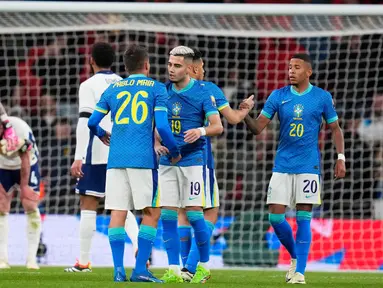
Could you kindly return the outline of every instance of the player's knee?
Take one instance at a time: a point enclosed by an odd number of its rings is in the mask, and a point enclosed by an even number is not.
[[[28,213],[35,211],[38,207],[38,200],[34,199],[30,199],[25,197],[20,199],[25,212]]]
[[[86,195],[81,195],[80,198],[80,208],[81,210],[85,210],[96,211],[98,207],[99,201],[97,197]]]
[[[148,207],[143,210],[144,216],[148,217],[152,220],[158,222],[160,218],[161,214],[161,209],[159,208],[150,208]]]
[[[218,218],[218,211],[219,211],[218,207],[213,207],[215,208],[211,208],[204,210],[204,216],[206,220],[211,222],[212,223],[216,223]]]
[[[270,222],[272,226],[280,224],[285,221],[285,214],[277,214],[269,213],[269,222]]]
[[[179,226],[190,226],[190,224],[186,215],[186,213],[185,209],[180,209],[178,215],[178,222]]]

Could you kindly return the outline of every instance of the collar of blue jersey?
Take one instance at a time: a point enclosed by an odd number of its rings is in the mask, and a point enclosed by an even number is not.
[[[101,70],[96,73],[97,74],[113,74],[114,72],[110,70]]]
[[[174,84],[172,84],[172,90],[177,93],[182,93],[187,91],[192,88],[196,80],[194,78],[190,78],[190,82],[186,85],[188,86],[186,86],[180,90],[177,90],[174,86]]]
[[[291,84],[290,89],[290,90],[292,94],[299,96],[302,96],[308,93],[312,90],[313,86],[310,82],[309,85],[307,89],[301,93],[297,92],[293,87]]]
[[[148,77],[146,75],[142,74],[131,74],[131,76],[130,74],[128,78],[133,78],[144,77]]]

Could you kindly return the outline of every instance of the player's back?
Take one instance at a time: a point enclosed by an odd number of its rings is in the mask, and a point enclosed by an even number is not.
[[[108,103],[112,118],[113,124],[110,146],[110,151],[108,163],[108,168],[145,168],[152,169],[157,168],[157,161],[154,149],[154,111],[157,104],[163,106],[165,105],[167,94],[164,84],[163,84],[141,74],[135,74],[110,86],[103,96],[104,100]],[[160,104],[161,101],[165,103]]]
[[[13,127],[17,135],[20,139],[29,140],[32,144],[32,150],[30,151],[31,159],[30,164],[31,166],[37,163],[39,154],[35,139],[32,131],[28,124],[23,120],[17,117],[9,117],[9,120]],[[21,160],[19,156],[9,157],[0,154],[0,169],[4,169],[15,170],[20,169],[21,164]]]
[[[80,114],[83,112],[92,113],[105,90],[111,85],[122,79],[120,76],[109,70],[105,70],[97,73],[82,83],[79,90],[79,110]],[[85,164],[106,164],[108,159],[109,147],[105,145],[96,137],[94,137],[93,133],[90,133],[89,142],[87,148],[85,159]],[[111,131],[112,127],[112,123],[110,113],[103,118],[100,125],[105,131]]]
[[[338,120],[337,115],[333,106],[331,94],[319,88],[310,84],[309,88],[301,94],[297,93],[291,86],[287,86],[273,92],[270,96],[262,112],[265,115],[270,107],[274,106],[280,122],[280,128],[279,143],[273,171],[276,172],[297,174],[306,173],[321,174],[319,145],[318,142],[320,129],[324,117],[328,124]]]
[[[169,96],[167,104],[169,125],[176,140],[182,156],[182,160],[177,163],[178,166],[185,166],[204,165],[204,146],[206,141],[206,137],[202,137],[193,143],[186,143],[184,140],[184,133],[188,130],[204,126],[205,119],[207,115],[205,110],[204,103],[206,103],[206,98],[210,96],[209,92],[198,80],[191,79],[190,83],[184,89],[177,91],[172,83],[168,82],[166,85]],[[161,158],[160,164],[164,165],[170,165],[170,158],[165,156]],[[213,102],[214,102],[212,97],[207,100]]]

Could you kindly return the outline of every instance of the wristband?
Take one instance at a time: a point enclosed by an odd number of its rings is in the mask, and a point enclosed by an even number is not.
[[[344,154],[340,153],[338,155],[338,160],[341,160],[345,162],[346,161],[345,156]]]
[[[204,127],[201,127],[197,129],[200,130],[201,134],[201,136],[206,136],[206,129]]]

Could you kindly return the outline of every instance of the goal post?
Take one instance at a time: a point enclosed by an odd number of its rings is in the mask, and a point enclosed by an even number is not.
[[[79,84],[91,75],[88,62],[92,45],[98,41],[106,41],[112,44],[116,52],[115,72],[125,77],[122,55],[129,43],[138,43],[148,47],[151,63],[151,77],[161,81],[167,80],[167,54],[176,44],[197,47],[203,52],[207,80],[215,82],[222,88],[232,107],[236,108],[245,97],[254,94],[258,113],[271,91],[288,84],[288,62],[293,53],[308,52],[313,60],[313,83],[331,92],[345,136],[345,152],[347,160],[347,178],[334,181],[335,150],[329,129],[322,128],[320,135],[320,148],[322,155],[322,193],[323,205],[314,209],[312,251],[308,265],[309,269],[339,269],[372,270],[382,269],[383,241],[383,140],[380,131],[383,120],[383,5],[328,5],[133,3],[50,2],[12,1],[0,5],[0,101],[9,107],[10,114],[19,115],[28,121],[32,127],[41,153],[40,164],[45,185],[45,198],[41,205],[47,215],[42,238],[48,246],[47,265],[71,265],[78,250],[78,222],[79,204],[74,192],[75,180],[68,175],[74,155],[74,130],[77,120],[77,96]],[[259,266],[274,267],[288,264],[288,257],[269,225],[266,203],[267,190],[278,140],[278,123],[274,120],[262,135],[252,136],[243,123],[232,127],[223,119],[225,130],[222,136],[213,139],[217,178],[220,190],[220,215],[212,241],[212,266]],[[108,213],[100,212],[92,255],[94,265],[112,265],[106,233]],[[153,258],[156,265],[166,265],[161,241],[157,241]],[[11,206],[15,223],[19,223],[20,204],[16,199]],[[295,232],[294,211],[288,211],[287,216]],[[16,244],[10,251],[11,256],[22,252]],[[18,237],[16,232],[11,232],[11,237]]]

